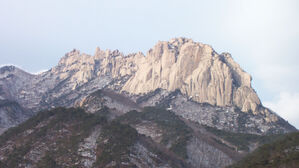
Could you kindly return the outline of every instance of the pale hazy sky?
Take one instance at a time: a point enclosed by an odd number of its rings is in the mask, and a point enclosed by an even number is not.
[[[272,109],[299,129],[299,54],[299,1],[295,0],[212,0],[206,1],[198,0],[72,0],[0,0],[0,65],[9,64],[14,64],[32,73],[53,67],[65,53],[75,48],[92,55],[98,45],[102,49],[118,49],[126,54],[139,51],[146,52],[159,40],[168,40],[174,37],[187,37],[199,42],[210,44],[218,53],[225,52],[230,52],[235,60],[240,64],[242,68],[253,76],[253,85],[264,104]]]

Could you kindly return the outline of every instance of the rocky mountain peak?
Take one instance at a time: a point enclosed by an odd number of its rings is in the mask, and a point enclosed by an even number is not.
[[[148,59],[153,60],[157,60],[161,59],[173,61],[178,61],[178,57],[181,51],[182,52],[188,57],[190,56],[197,57],[196,59],[198,60],[202,59],[206,56],[214,56],[213,52],[215,52],[211,46],[204,44],[196,42],[195,42],[191,39],[180,37],[182,38],[174,38],[168,41],[159,41],[152,49],[151,48],[147,54]],[[190,53],[195,51],[200,52],[204,53],[200,55],[196,54],[192,54]],[[170,64],[173,62],[165,62]],[[183,58],[186,59],[191,60],[188,58]]]
[[[73,49],[73,50],[65,54],[65,56],[61,58],[58,64],[58,65],[62,64],[60,65],[70,64],[71,62],[75,62],[77,59],[78,61],[78,59],[80,55],[80,51],[76,49]]]
[[[137,63],[139,70],[126,83],[123,88],[124,91],[135,94],[145,94],[156,89],[160,88],[172,91],[178,89],[193,100],[202,103],[207,103],[218,106],[228,106],[235,105],[245,112],[250,111],[258,113],[261,102],[255,92],[251,87],[251,76],[243,70],[241,68],[233,59],[230,54],[226,53],[220,54],[216,53],[211,46],[205,44],[194,42],[193,40],[185,38],[176,38],[167,42],[163,41],[158,42],[152,49],[150,49],[143,63]]]
[[[29,76],[33,76],[33,75],[24,71],[17,67],[12,65],[10,65],[6,66],[0,67],[0,79],[3,78],[5,78],[15,76],[21,77],[24,76],[24,77]]]
[[[21,71],[24,72],[24,71],[17,67],[13,65],[8,65],[0,67],[0,74],[9,73],[16,73]]]
[[[73,50],[65,54],[66,57],[72,57],[70,56],[80,55],[80,50],[74,49]]]
[[[2,74],[6,72],[13,72],[16,68],[16,67],[11,65],[7,65],[7,66],[0,67],[0,73]]]

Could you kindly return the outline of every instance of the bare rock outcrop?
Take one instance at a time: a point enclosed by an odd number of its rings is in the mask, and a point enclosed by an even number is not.
[[[202,103],[207,103],[218,106],[228,106],[235,105],[245,112],[251,111],[258,114],[258,108],[261,103],[256,93],[251,86],[251,76],[241,69],[241,68],[232,58],[230,54],[226,53],[218,55],[211,46],[204,44],[195,42],[189,39],[183,38],[171,39],[169,42],[160,42],[151,49],[149,51],[143,61],[142,59],[141,59],[135,63],[138,67],[137,71],[125,84],[122,90],[133,94],[144,94],[159,88],[165,89],[171,91],[178,89],[184,94],[188,96],[193,100]]]
[[[117,50],[112,51],[108,50],[104,51],[97,47],[94,57],[83,53],[81,54],[79,50],[74,49],[74,50],[68,53],[59,61],[58,65],[52,69],[51,73],[55,74],[59,74],[61,79],[66,79],[72,74],[70,81],[78,84],[73,87],[79,86],[90,81],[91,79],[102,76],[108,76],[112,78],[119,78],[128,75],[132,75],[136,70],[136,64],[134,64],[134,60],[138,62],[138,60],[143,58],[144,56],[140,53],[131,54],[127,56],[125,56]]]

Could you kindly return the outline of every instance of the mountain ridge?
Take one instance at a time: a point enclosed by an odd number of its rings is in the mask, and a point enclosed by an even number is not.
[[[234,71],[232,77],[228,77],[228,80],[221,82],[225,85],[224,88],[218,88],[214,86],[203,86],[207,83],[202,83],[203,87],[201,90],[196,90],[192,81],[196,77],[202,77],[198,75],[185,80],[172,82],[172,79],[162,79],[169,74],[162,74],[159,81],[149,81],[149,83],[159,83],[159,86],[143,87],[148,85],[140,84],[143,80],[135,82],[137,77],[145,75],[147,78],[154,75],[156,67],[149,67],[149,69],[143,71],[142,67],[144,62],[161,60],[161,71],[167,71],[173,60],[177,60],[179,58],[179,53],[182,47],[188,47],[191,45],[196,45],[196,50],[202,49],[201,58],[195,58],[198,59],[203,59],[206,55],[214,57],[221,62],[228,61],[227,66],[244,72],[232,59],[230,55],[226,53],[219,56],[209,45],[198,43],[186,38],[176,38],[169,41],[159,41],[153,48],[148,51],[147,56],[140,53],[129,54],[125,56],[117,50],[111,51],[109,50],[103,51],[97,48],[94,57],[83,53],[81,54],[79,50],[73,50],[60,59],[59,64],[48,71],[36,76],[41,76],[50,71],[54,74],[60,73],[59,78],[64,79],[70,75],[72,75],[71,82],[74,82],[73,89],[87,82],[92,78],[96,76],[102,76],[108,74],[110,74],[112,78],[122,77],[128,75],[132,75],[136,72],[136,77],[131,78],[126,82],[121,90],[134,94],[146,93],[154,90],[158,88],[166,89],[172,91],[179,89],[187,95],[192,97],[195,101],[202,102],[206,102],[210,104],[219,106],[232,105],[236,105],[243,111],[247,111],[251,110],[254,112],[258,111],[257,107],[261,104],[259,99],[256,95],[254,90],[246,91],[238,91],[235,96],[229,91],[224,92],[231,89],[232,82],[236,83],[236,85],[240,85],[244,84],[245,87],[251,88],[251,76],[246,73],[238,76]],[[199,67],[206,65],[198,65],[198,63],[192,63],[193,59],[191,57],[188,63],[184,63],[183,68],[177,67],[171,68],[171,70],[180,69],[176,74],[183,74],[175,76],[182,76],[183,79],[195,70],[188,70],[188,66]],[[214,77],[209,75],[219,72],[213,72],[209,73],[203,74],[208,77],[202,79],[195,84],[202,86],[198,82],[210,81]],[[166,45],[171,48],[175,55],[167,54],[168,50],[164,51],[160,49],[165,47]],[[170,83],[168,87],[163,86],[163,82],[167,81]],[[186,83],[189,79],[191,82],[184,87],[181,82]],[[232,100],[232,98],[237,96],[241,94],[240,99]],[[244,98],[243,94],[247,94],[248,91],[250,98]],[[201,93],[210,88],[210,93]],[[72,74],[66,72],[78,70]],[[227,75],[231,75],[229,71],[222,78]],[[187,55],[193,55],[192,51],[191,53],[187,53]],[[148,73],[144,71],[154,72],[152,74]],[[120,56],[122,60],[116,59]],[[168,58],[171,62],[166,62]],[[102,64],[99,68],[97,64]],[[198,60],[197,62],[202,62],[202,60]],[[134,58],[127,60],[127,59],[132,57]],[[199,71],[205,71],[205,67],[204,69]],[[143,83],[148,82],[147,79]],[[235,81],[227,81],[231,79]],[[161,54],[165,55],[163,58]],[[116,67],[110,67],[114,65]],[[226,69],[220,69],[226,71]]]
[[[186,38],[175,38],[168,41],[160,41],[151,49],[145,55],[141,52],[125,55],[117,50],[112,51],[108,50],[103,51],[98,48],[93,56],[82,53],[75,49],[68,53],[60,59],[58,65],[43,73],[36,75],[29,75],[23,79],[20,75],[12,73],[13,78],[0,77],[0,88],[8,88],[5,90],[13,90],[12,94],[0,94],[5,99],[13,100],[17,102],[22,106],[36,112],[42,109],[47,109],[62,106],[67,107],[71,107],[81,102],[89,95],[97,90],[107,88],[119,94],[122,94],[134,101],[141,100],[139,98],[153,94],[156,100],[151,101],[161,100],[166,96],[177,90],[185,97],[182,101],[186,102],[207,103],[219,108],[234,107],[238,108],[241,112],[246,113],[250,116],[255,118],[256,127],[267,132],[272,126],[261,128],[261,125],[272,125],[280,122],[281,118],[271,111],[263,106],[255,91],[251,86],[251,76],[247,73],[235,62],[230,54],[226,53],[218,54],[210,45],[202,44]],[[182,108],[176,107],[182,111],[176,111],[182,114],[187,111]],[[172,105],[184,106],[178,102],[173,102]],[[156,105],[146,101],[141,104],[147,104]],[[192,115],[199,113],[194,109]],[[157,89],[164,90],[156,94]],[[285,129],[282,125],[283,130],[287,131],[290,127]]]

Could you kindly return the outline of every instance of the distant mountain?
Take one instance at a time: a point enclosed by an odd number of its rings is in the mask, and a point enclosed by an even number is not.
[[[276,141],[272,143],[268,144],[266,144],[260,147],[255,151],[240,161],[232,166],[228,166],[231,168],[252,168],[250,167],[259,168],[297,168],[299,164],[299,134],[297,131],[296,133],[292,133],[288,134]]]

